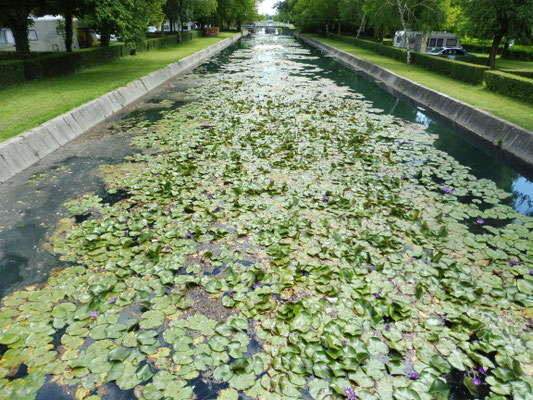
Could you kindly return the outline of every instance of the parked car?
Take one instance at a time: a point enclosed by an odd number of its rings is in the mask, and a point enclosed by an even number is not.
[[[444,47],[446,48],[436,48],[429,52],[428,52],[424,54],[439,56],[443,55],[450,59],[454,59],[458,56],[477,57],[474,55],[469,53],[463,49],[455,47],[450,48]]]

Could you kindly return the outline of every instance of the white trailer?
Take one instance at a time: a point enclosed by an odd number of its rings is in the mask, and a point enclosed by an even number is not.
[[[47,51],[66,51],[66,47],[64,35],[64,19],[60,16],[54,16],[49,15],[42,17],[31,17],[33,24],[29,27],[28,36],[31,51],[40,52]],[[15,51],[15,41],[11,30],[3,27],[0,31],[0,50],[4,50]],[[80,48],[75,29],[73,35],[72,50],[77,50]]]
[[[448,32],[419,32],[406,30],[408,31],[396,31],[394,39],[393,46],[407,49],[408,44],[410,49],[410,50],[424,53],[439,47],[460,47],[460,41],[458,35]]]

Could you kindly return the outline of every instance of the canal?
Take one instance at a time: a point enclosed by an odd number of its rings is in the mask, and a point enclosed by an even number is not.
[[[533,183],[494,158],[495,150],[481,150],[420,109],[409,105],[363,77],[291,37],[257,34],[242,40],[190,74],[161,87],[146,100],[80,138],[0,188],[0,296],[5,296],[0,321],[0,398],[72,399],[129,399],[346,398],[352,390],[362,399],[483,398],[489,394],[531,396],[531,316],[521,311],[533,305],[531,263]]]

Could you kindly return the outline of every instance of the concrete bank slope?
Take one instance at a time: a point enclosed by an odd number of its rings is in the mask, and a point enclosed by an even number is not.
[[[416,103],[428,109],[477,136],[484,141],[487,141],[507,152],[529,167],[533,166],[533,132],[527,130],[512,123],[499,118],[479,109],[402,77],[388,70],[314,39],[302,35],[298,35],[303,41],[321,50],[351,68],[364,73],[404,96],[408,97]]]
[[[216,43],[203,50],[191,55],[130,83],[126,86],[119,88],[53,119],[37,127],[22,133],[0,144],[0,184],[4,182],[64,145],[137,100],[158,86],[179,75],[189,72],[211,57],[237,41],[242,37],[243,33],[239,34]]]

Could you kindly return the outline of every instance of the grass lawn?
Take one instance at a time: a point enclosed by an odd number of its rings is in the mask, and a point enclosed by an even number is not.
[[[130,82],[197,52],[221,40],[233,36],[236,32],[221,32],[220,36],[215,38],[197,38],[183,43],[177,46],[141,53],[133,57],[126,57],[82,71],[76,74],[27,83],[0,91],[0,142],[41,124],[78,106],[90,101]]]
[[[371,51],[355,46],[316,35],[307,35],[336,48],[371,62],[424,86],[440,92],[486,111],[496,116],[514,123],[533,132],[533,106],[511,98],[490,92],[482,85],[474,86],[445,76],[439,75],[419,67],[406,64],[377,54]],[[515,63],[531,64],[517,61]],[[510,61],[509,67],[514,63]]]

